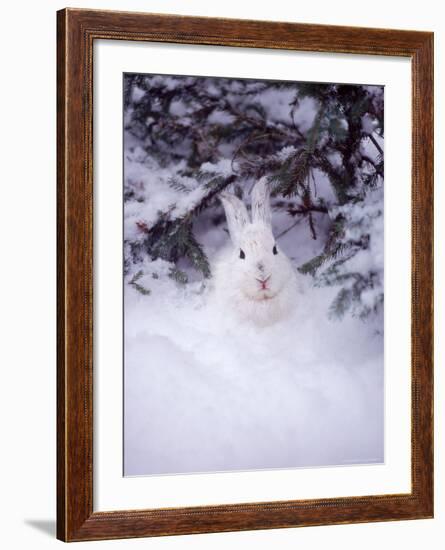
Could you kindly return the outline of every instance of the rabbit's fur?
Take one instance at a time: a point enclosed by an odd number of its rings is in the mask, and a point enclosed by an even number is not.
[[[232,243],[217,256],[213,268],[213,286],[219,309],[229,307],[240,320],[250,322],[257,326],[268,326],[287,317],[295,308],[297,294],[296,275],[291,263],[276,242],[272,232],[269,190],[266,178],[262,178],[255,185],[252,191],[252,219],[251,221],[245,204],[233,194],[225,192],[220,195],[225,212]]]

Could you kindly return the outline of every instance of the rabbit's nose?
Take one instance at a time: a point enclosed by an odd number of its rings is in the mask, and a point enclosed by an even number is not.
[[[267,278],[263,279],[256,279],[260,284],[261,285],[261,289],[263,290],[267,289],[267,284],[269,281],[271,277],[270,274]]]
[[[264,272],[264,264],[261,262],[260,261],[257,265],[257,267],[260,272]]]

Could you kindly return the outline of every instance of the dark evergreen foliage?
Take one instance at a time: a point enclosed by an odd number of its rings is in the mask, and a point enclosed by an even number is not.
[[[205,251],[196,236],[195,223],[204,212],[211,212],[213,223],[222,224],[224,219],[217,195],[229,185],[240,197],[247,197],[252,182],[266,175],[271,185],[274,210],[284,210],[289,217],[289,227],[282,232],[297,231],[300,221],[307,224],[312,238],[323,242],[322,252],[299,267],[301,273],[313,276],[318,285],[338,285],[339,291],[329,311],[339,318],[349,311],[361,317],[380,309],[383,301],[383,269],[370,267],[364,271],[352,261],[359,253],[370,249],[374,223],[382,223],[382,197],[384,162],[382,145],[384,132],[383,88],[376,86],[284,82],[126,74],[124,80],[125,131],[141,144],[146,155],[164,168],[176,163],[181,167],[167,183],[178,194],[191,197],[198,187],[202,189],[197,202],[190,200],[189,209],[178,216],[173,206],[159,213],[157,221],[149,227],[141,223],[142,238],[126,240],[126,267],[141,260],[147,254],[153,259],[160,258],[172,263],[171,277],[181,284],[187,284],[187,273],[177,265],[185,261],[206,278],[212,276]],[[318,196],[320,174],[328,178],[334,199]],[[301,118],[300,107],[309,99],[314,113],[309,128]],[[146,200],[126,183],[123,195],[126,201]],[[324,216],[329,230],[321,232],[317,225],[316,216]],[[221,158],[230,160],[230,170],[217,171]],[[275,109],[274,97],[281,98],[280,110]],[[207,162],[216,170],[203,169]],[[137,287],[137,277],[129,282]]]

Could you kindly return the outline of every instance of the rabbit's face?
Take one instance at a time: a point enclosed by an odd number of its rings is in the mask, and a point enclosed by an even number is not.
[[[271,225],[271,210],[269,202],[269,190],[266,178],[261,178],[252,189],[251,218],[245,205],[239,198],[232,194],[224,193],[220,195],[225,211],[229,231],[233,246],[232,251],[225,265],[220,267],[224,275],[223,286],[227,288],[230,294],[240,294],[250,301],[261,302],[273,301],[286,287],[291,288],[294,272],[290,262],[278,246],[273,235]]]
[[[292,267],[288,259],[280,249],[273,236],[271,229],[262,223],[253,223],[245,226],[240,235],[231,260],[231,268],[228,274],[230,278],[229,284],[240,290],[246,298],[256,301],[273,300],[286,286],[293,275]]]

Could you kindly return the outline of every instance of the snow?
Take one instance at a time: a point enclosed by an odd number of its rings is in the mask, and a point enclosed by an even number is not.
[[[329,183],[329,179],[327,175],[319,169],[317,168],[313,170],[313,175],[315,183],[314,195],[318,198],[324,199],[325,203],[328,204],[335,201],[335,194],[332,187]]]
[[[132,91],[132,98],[134,102],[139,102],[144,96],[146,92],[142,89],[136,86],[135,85]]]
[[[226,177],[231,175],[233,172],[232,167],[232,163],[231,159],[225,158],[219,160],[219,161],[215,163],[206,162],[202,164],[200,168],[202,172],[206,172],[215,173],[222,175]]]
[[[198,203],[209,190],[201,186],[197,186],[197,182],[192,178],[178,175],[184,167],[184,162],[179,162],[174,167],[161,168],[155,160],[148,158],[145,152],[140,147],[136,147],[132,152],[127,151],[125,167],[126,187],[134,192],[136,200],[126,202],[124,212],[124,231],[126,239],[132,239],[140,235],[138,224],[144,223],[149,229],[159,219],[160,213],[166,214],[172,220],[182,217]],[[189,193],[179,193],[168,184],[175,175],[182,184],[189,189]],[[230,163],[226,160],[213,165],[211,171],[221,171],[228,172]]]
[[[328,155],[328,159],[332,166],[335,168],[341,167],[343,162],[341,154],[337,151],[334,151]]]
[[[290,103],[294,100],[295,96],[293,90],[267,90],[260,93],[254,99],[265,109],[268,119],[273,121],[291,123]]]
[[[144,282],[151,290],[150,296],[144,296],[127,286],[125,298],[125,475],[138,475],[317,466],[383,462],[383,394],[382,343],[379,335],[370,336],[370,327],[353,319],[333,324],[327,319],[325,310],[331,290],[307,287],[300,293],[300,305],[292,319],[268,328],[256,329],[222,316],[207,299],[207,292],[199,282],[182,288],[161,275],[166,262],[158,261]]]
[[[124,475],[145,475],[375,463],[383,463],[383,342],[381,318],[361,320],[348,316],[334,323],[328,316],[329,307],[340,288],[312,286],[311,277],[300,275],[299,305],[291,318],[269,327],[255,328],[222,314],[209,298],[211,284],[182,259],[177,266],[186,273],[189,283],[182,286],[169,277],[174,264],[146,255],[140,263],[130,261],[125,279]],[[335,207],[336,198],[326,174],[314,168],[314,197],[324,202],[330,213],[313,212],[313,221],[318,238],[314,240],[306,218],[295,219],[282,207],[275,207],[272,199],[273,229],[281,247],[296,268],[321,253],[332,221],[341,212],[348,220],[343,241],[360,240],[365,230],[370,234],[369,248],[358,252],[339,269],[364,275],[371,269],[380,275],[374,287],[365,289],[360,302],[371,309],[383,297],[383,261],[383,188],[369,193],[363,201]],[[126,244],[142,242],[146,233],[160,218],[174,220],[186,216],[209,190],[188,174],[186,159],[165,164],[147,154],[143,143],[127,132],[125,136],[125,179],[124,236]],[[291,114],[293,94],[288,90],[263,92],[263,82],[250,82],[248,100],[261,104],[271,125],[282,122],[308,132],[318,111],[318,103],[310,98],[302,98]],[[211,261],[229,241],[224,222],[214,222],[222,206],[217,202],[193,220],[193,232]],[[219,159],[201,164],[199,172],[229,177],[238,167],[231,165],[236,143],[218,145]],[[172,90],[181,84],[178,78],[155,75],[144,79],[151,100],[156,106],[156,86]],[[181,101],[173,101],[168,108],[181,125],[193,125],[193,109]],[[239,82],[225,80],[224,100],[236,107],[241,89]],[[207,119],[207,124],[231,125],[231,115],[215,109]],[[374,162],[379,152],[369,139],[362,140],[361,148]],[[296,147],[286,146],[275,154],[282,163],[296,153]],[[328,159],[334,170],[342,166],[341,154],[332,151]],[[209,78],[207,91],[216,98],[223,94],[215,81]],[[245,197],[255,182],[247,178],[242,184]],[[130,281],[138,273],[137,283],[149,293],[141,294]],[[135,89],[132,101],[141,101],[144,91]],[[362,120],[364,131],[373,130],[365,116]],[[290,206],[298,206],[298,197],[284,200]],[[374,132],[373,136],[383,149],[383,139]],[[183,82],[192,84],[197,77],[187,77]],[[184,156],[177,145],[176,158]],[[172,180],[180,184],[181,190],[172,186]],[[376,95],[373,101],[384,101]]]
[[[260,329],[240,324],[233,318],[223,317],[208,298],[209,290],[200,280],[185,286],[178,285],[167,277],[171,264],[162,260],[146,261],[134,267],[127,280],[140,268],[145,274],[137,282],[151,293],[144,296],[125,284],[125,475],[141,475],[337,465],[355,463],[377,463],[383,461],[383,340],[375,325],[348,318],[337,324],[328,320],[327,309],[337,289],[312,287],[309,279],[301,277],[299,306],[292,318],[274,326]],[[319,242],[311,240],[306,226],[295,234],[287,233],[279,245],[297,265],[318,253]],[[221,228],[202,227],[202,241],[211,259],[229,239]],[[275,234],[283,225],[282,213],[274,218]]]
[[[376,126],[376,122],[375,121],[370,115],[366,114],[361,118],[362,126],[362,130],[367,134],[372,134],[374,131]]]
[[[183,101],[172,101],[170,105],[170,113],[173,115],[178,116],[182,116],[186,114],[187,112],[187,108]]]
[[[361,272],[365,272],[370,269],[383,272],[384,266],[384,249],[382,205],[383,205],[383,188],[379,188],[372,192],[369,192],[364,202],[356,204],[349,204],[333,210],[333,212],[341,212],[346,215],[351,222],[346,230],[344,238],[345,242],[349,240],[358,241],[366,230],[370,232],[370,241],[368,249],[359,251],[348,263],[348,269],[354,271]]]
[[[235,118],[234,116],[224,111],[220,110],[215,110],[208,116],[207,121],[208,123],[212,124],[216,124],[224,126],[233,122]]]
[[[299,103],[293,114],[293,118],[298,121],[298,127],[303,133],[307,131],[312,127],[319,108],[319,106],[314,99],[309,97],[305,97],[299,101]]]
[[[285,162],[297,152],[297,149],[293,146],[285,146],[277,153],[276,154],[277,159],[281,161],[281,162]]]

